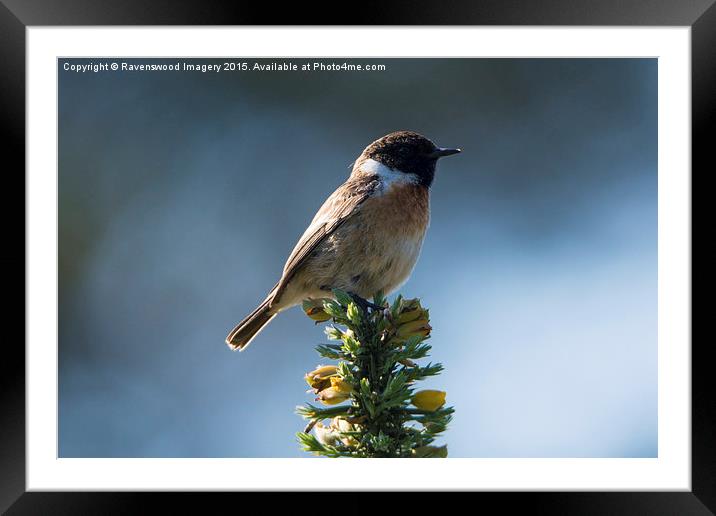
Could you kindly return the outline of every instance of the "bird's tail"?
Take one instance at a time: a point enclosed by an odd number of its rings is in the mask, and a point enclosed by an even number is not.
[[[273,298],[273,291],[254,311],[245,318],[230,332],[226,338],[227,345],[233,350],[243,351],[249,344],[256,336],[278,313],[271,310],[270,305]]]

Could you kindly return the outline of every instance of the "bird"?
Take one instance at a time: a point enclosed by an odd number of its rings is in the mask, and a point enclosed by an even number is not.
[[[388,295],[408,279],[417,261],[430,219],[430,188],[434,179],[437,162],[440,158],[459,153],[461,149],[439,147],[426,137],[414,131],[400,130],[383,136],[366,147],[355,161],[349,178],[327,198],[289,255],[280,278],[260,305],[233,328],[226,338],[226,344],[233,350],[244,350],[265,326],[281,312],[308,299],[333,297],[332,289],[341,289],[362,302],[379,292]]]

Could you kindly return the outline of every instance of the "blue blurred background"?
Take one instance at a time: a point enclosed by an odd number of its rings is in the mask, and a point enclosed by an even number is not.
[[[285,258],[323,200],[349,175],[349,164],[373,140],[395,129],[420,131],[441,146],[461,146],[464,154],[441,161],[432,192],[432,220],[419,262],[401,293],[420,298],[431,309],[433,360],[444,363],[446,371],[425,386],[446,390],[457,415],[445,436],[452,457],[654,457],[657,453],[657,60],[651,59],[364,59],[351,62],[387,64],[384,72],[220,72],[115,72],[81,73],[59,70],[59,448],[61,457],[305,457],[293,435],[305,425],[294,407],[311,400],[302,376],[320,360],[313,347],[326,339],[297,307],[275,319],[245,353],[232,353],[223,342],[227,332],[261,300],[280,274]],[[196,64],[226,61],[191,59]],[[175,59],[138,61],[176,63]]]

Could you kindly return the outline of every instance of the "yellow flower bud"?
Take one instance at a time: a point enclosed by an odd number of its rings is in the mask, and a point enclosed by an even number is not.
[[[331,446],[335,445],[335,444],[340,437],[339,433],[333,428],[329,426],[325,426],[319,421],[314,427],[314,432],[317,439],[321,444]]]
[[[446,392],[435,390],[423,390],[414,394],[414,395],[411,401],[414,406],[421,410],[429,411],[431,412],[437,410],[445,404],[446,396]]]
[[[334,387],[330,387],[320,391],[316,399],[320,401],[326,405],[335,405],[340,403],[346,400],[350,397],[350,392],[344,392]]]
[[[414,310],[421,307],[420,301],[417,297],[412,299],[402,299],[400,306],[400,312],[409,311]]]
[[[338,432],[353,432],[358,430],[357,426],[350,423],[343,418],[339,417],[334,417],[331,423],[331,428]],[[359,442],[352,436],[341,436],[340,438],[343,443],[347,446],[356,446]]]
[[[338,374],[336,366],[327,365],[325,366],[319,366],[314,370],[305,375],[305,379],[310,387],[317,390],[321,390],[329,386],[330,386],[330,378]]]
[[[398,327],[396,334],[397,337],[404,340],[414,336],[428,336],[430,333],[432,328],[428,323],[426,319],[420,319],[409,322]]]
[[[413,321],[425,315],[424,310],[420,309],[417,309],[409,311],[400,313],[395,322],[400,325]]]
[[[396,320],[396,324],[400,325],[419,319],[423,319],[428,320],[428,311],[422,308],[418,299],[413,299],[409,300],[404,300],[401,304]]]
[[[331,387],[336,389],[337,391],[342,392],[349,393],[353,391],[353,386],[349,383],[345,381],[341,378],[337,376],[332,376],[330,380]]]
[[[324,311],[323,303],[324,299],[308,299],[303,301],[302,307],[307,316],[313,320],[319,322],[324,322],[332,318],[331,316]]]
[[[331,426],[337,430],[343,432],[350,432],[354,430],[353,425],[345,419],[341,417],[336,417],[332,419]]]

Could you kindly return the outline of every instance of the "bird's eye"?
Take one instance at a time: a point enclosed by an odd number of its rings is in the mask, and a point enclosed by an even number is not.
[[[406,156],[410,153],[410,149],[407,147],[400,147],[398,151],[401,156]]]

